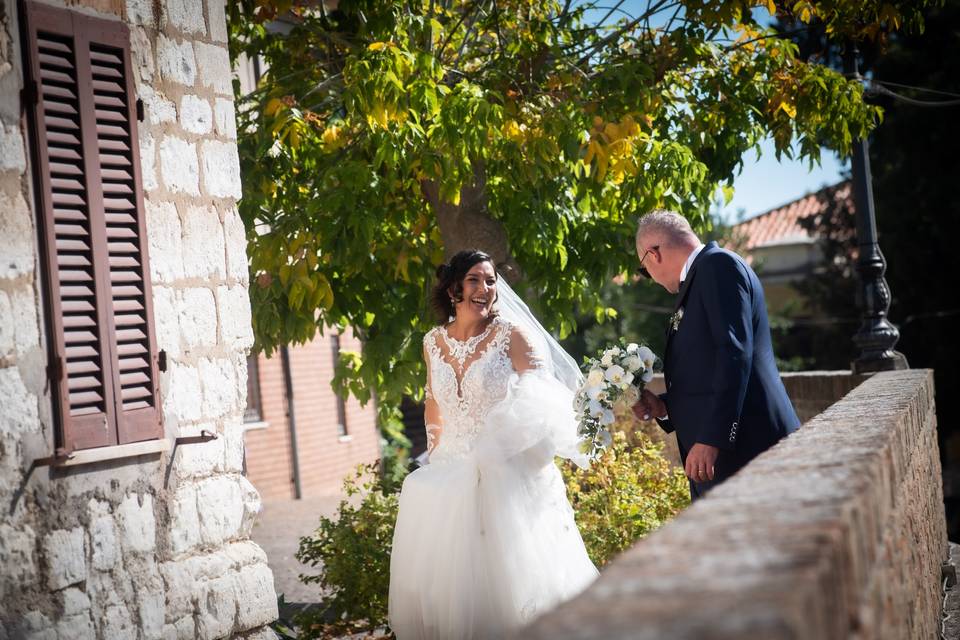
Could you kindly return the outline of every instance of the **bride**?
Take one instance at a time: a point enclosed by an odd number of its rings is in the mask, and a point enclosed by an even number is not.
[[[432,301],[443,320],[454,319],[429,331],[424,340],[424,357],[427,364],[426,414],[429,463],[410,474],[403,483],[392,549],[388,621],[398,640],[499,638],[585,588],[598,574],[583,545],[554,455],[585,463],[579,449],[572,399],[581,378],[575,363],[553,340],[504,281],[499,279],[490,256],[480,251],[462,251],[440,267]]]

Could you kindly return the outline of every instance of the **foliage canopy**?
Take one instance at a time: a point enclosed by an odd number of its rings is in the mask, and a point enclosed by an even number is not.
[[[700,228],[708,227],[706,212],[719,187],[727,194],[743,155],[771,135],[779,153],[817,161],[822,146],[844,153],[879,121],[879,109],[864,103],[860,84],[824,66],[799,60],[794,44],[759,24],[753,13],[759,8],[826,23],[835,37],[863,38],[920,22],[913,4],[842,0],[812,2],[651,0],[647,3],[510,0],[341,0],[332,11],[315,1],[243,0],[230,5],[231,52],[260,60],[267,70],[252,93],[238,96],[240,149],[245,191],[239,209],[248,229],[254,326],[258,346],[268,353],[282,343],[310,341],[320,326],[350,326],[364,342],[363,354],[344,353],[336,382],[365,402],[376,391],[382,426],[390,424],[402,396],[422,393],[421,335],[429,328],[428,292],[435,268],[446,255],[471,245],[484,248],[505,265],[506,275],[528,292],[545,325],[568,336],[579,312],[602,318],[616,314],[599,299],[598,284],[632,269],[635,214],[661,205],[684,212]]]

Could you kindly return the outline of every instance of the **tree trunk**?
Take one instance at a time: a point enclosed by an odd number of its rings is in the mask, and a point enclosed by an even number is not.
[[[485,174],[482,164],[475,164],[474,169],[474,182],[461,188],[459,206],[443,200],[439,196],[439,186],[434,181],[426,180],[421,182],[422,192],[436,213],[439,227],[444,246],[444,255],[447,260],[461,250],[476,249],[486,252],[494,259],[497,269],[512,285],[522,279],[522,272],[510,252],[508,239],[503,225],[489,214],[487,207]]]

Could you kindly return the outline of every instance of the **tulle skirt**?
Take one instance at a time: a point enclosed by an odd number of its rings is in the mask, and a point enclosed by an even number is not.
[[[403,483],[392,550],[389,607],[390,626],[399,640],[500,638],[584,589],[597,575],[577,529],[559,469],[552,458],[570,442],[571,416],[562,404],[544,405],[544,393],[561,394],[553,400],[569,407],[569,391],[547,380],[524,376],[512,386],[507,398],[490,411],[474,446],[465,454],[445,457],[443,437],[429,464],[411,473]]]

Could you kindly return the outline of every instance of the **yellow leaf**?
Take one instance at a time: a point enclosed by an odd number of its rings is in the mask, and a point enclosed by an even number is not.
[[[767,9],[771,16],[775,16],[777,9],[774,0],[766,0],[766,5]]]
[[[264,110],[265,115],[272,117],[283,107],[285,106],[281,100],[277,98],[273,98],[269,100]]]
[[[400,277],[405,282],[410,282],[408,267],[409,260],[405,251],[401,251],[397,258],[397,263],[395,269],[395,277]]]
[[[783,100],[778,106],[778,110],[782,110],[792,119],[796,117],[797,112],[796,107]]]
[[[621,127],[615,123],[609,121],[604,128],[604,134],[608,137],[608,141],[613,141],[618,139],[622,136]]]
[[[335,149],[340,146],[340,127],[334,126],[330,126],[324,130],[321,136],[322,142],[328,147]]]
[[[386,42],[378,41],[379,42],[374,42],[368,45],[368,51],[380,51],[388,47],[390,43]]]
[[[594,157],[597,152],[598,148],[597,141],[591,140],[588,146],[586,155],[583,161],[585,165],[590,165]]]
[[[322,306],[328,310],[332,308],[334,300],[334,297],[331,285],[327,279],[323,274],[316,274],[315,278],[316,280],[315,284],[318,291],[322,292]]]

